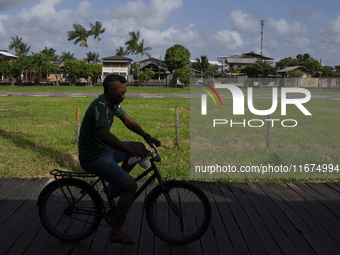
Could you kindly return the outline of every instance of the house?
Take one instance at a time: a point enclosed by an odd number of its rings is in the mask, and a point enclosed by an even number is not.
[[[2,63],[4,61],[15,61],[17,58],[17,56],[11,54],[4,50],[0,50],[0,63]]]
[[[107,75],[111,73],[117,74],[123,76],[129,81],[128,77],[131,73],[131,65],[132,59],[120,56],[112,56],[110,57],[103,58],[101,59],[102,63],[102,80],[104,80]]]
[[[146,82],[149,84],[167,84],[171,81],[172,77],[171,72],[169,71],[165,61],[155,58],[151,57],[149,58],[138,62],[138,63],[140,67],[141,71],[145,71],[147,69],[152,70],[155,74],[153,78]]]
[[[270,63],[270,64],[273,63],[273,58],[266,57],[260,54],[257,54],[253,52],[247,52],[245,53],[238,53],[226,56],[217,57],[218,61],[222,64],[222,73],[230,72],[234,69],[239,68],[243,69],[246,65],[253,64],[254,64],[258,61]],[[225,64],[227,65],[223,67],[223,64]]]
[[[335,70],[336,72],[340,72],[340,65],[336,66],[335,65]]]
[[[289,66],[277,71],[279,75],[283,76],[281,77],[286,77],[286,73],[292,71],[294,71],[299,72],[303,74],[302,78],[312,78],[313,76],[313,72],[306,68],[301,66]]]

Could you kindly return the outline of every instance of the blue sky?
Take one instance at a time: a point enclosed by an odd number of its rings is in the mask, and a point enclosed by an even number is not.
[[[340,65],[340,8],[337,0],[326,0],[322,1],[308,0],[267,1],[261,0],[253,1],[245,0],[233,1],[173,0],[113,1],[95,0],[82,1],[68,0],[0,0],[0,50],[7,50],[13,36],[23,37],[23,41],[31,46],[31,51],[37,52],[42,50],[46,47],[55,49],[59,55],[64,51],[70,51],[79,59],[83,57],[82,48],[67,40],[67,31],[72,30],[72,23],[78,23],[89,29],[89,23],[101,22],[106,31],[102,36],[103,38],[99,43],[99,53],[101,58],[115,55],[116,49],[129,39],[128,31],[140,31],[141,38],[145,40],[145,45],[152,48],[150,54],[154,57],[164,59],[166,49],[176,44],[181,44],[191,52],[191,60],[206,54],[209,60],[215,60],[219,56],[252,51],[261,53],[261,30],[260,21],[264,19],[264,30],[263,55],[274,58],[275,62],[290,56],[295,58],[297,54],[309,53],[312,57],[318,60],[322,59],[322,64],[331,66]],[[96,51],[96,41],[89,37],[89,46],[88,51]],[[128,56],[135,60],[136,56]],[[9,52],[14,53],[14,49]]]

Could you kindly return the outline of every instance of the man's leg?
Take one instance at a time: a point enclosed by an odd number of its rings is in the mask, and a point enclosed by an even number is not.
[[[114,223],[110,233],[109,236],[110,241],[114,241],[119,240],[123,242],[134,244],[136,241],[129,235],[125,233],[122,229],[123,222],[132,202],[137,189],[137,184],[135,180],[133,180],[133,181],[130,185],[122,194],[119,200],[117,205],[117,209]]]
[[[137,163],[131,164],[131,166],[128,162],[128,160],[127,160],[123,162],[121,166],[125,172],[126,171],[128,173],[135,167]],[[130,146],[134,148],[145,148],[145,145],[143,143],[137,142],[133,142]],[[111,184],[110,183],[107,187],[109,192],[112,193],[113,193],[119,190]]]
[[[114,223],[109,236],[110,241],[115,241],[119,239],[122,242],[134,244],[136,241],[129,235],[122,230],[122,226],[126,215],[132,203],[137,190],[137,184],[135,180],[133,180],[129,187],[123,192],[117,204],[117,209]],[[126,159],[122,165],[123,170],[128,173],[135,167],[136,163],[130,165]],[[134,142],[129,146],[133,146],[135,148],[145,148],[144,143]],[[114,186],[110,184],[110,188],[114,188]]]

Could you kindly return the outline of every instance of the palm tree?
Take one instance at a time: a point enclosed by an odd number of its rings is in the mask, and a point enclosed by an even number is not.
[[[19,38],[18,36],[14,37],[16,38],[12,37],[12,40],[9,46],[8,47],[10,50],[14,48],[17,56],[19,53],[19,46],[22,41],[22,37]]]
[[[128,54],[127,50],[123,49],[125,48],[121,46],[117,49],[116,50],[116,56],[124,56],[128,55]]]
[[[91,31],[91,35],[94,35],[94,39],[97,39],[97,45],[95,57],[94,63],[97,63],[98,46],[99,41],[103,38],[98,37],[105,32],[106,28],[102,28],[102,26],[101,22],[97,21],[96,21],[94,25],[91,23],[90,22]]]
[[[201,58],[196,58],[196,63],[195,61],[192,65],[192,67],[195,69],[203,72],[203,77],[205,76],[207,72],[210,67],[210,64],[208,60],[207,56],[201,56]]]
[[[132,32],[129,32],[129,34],[131,38],[129,41],[125,42],[127,52],[129,53],[127,54],[132,54],[132,55],[136,54],[136,53],[138,46],[138,42],[140,35],[140,33],[139,30],[136,34],[133,30]]]
[[[18,47],[18,56],[25,56],[29,53],[31,46],[28,47],[26,43],[22,42],[21,42]]]
[[[140,54],[141,56],[141,60],[143,60],[143,56],[146,55],[149,57],[151,57],[151,55],[147,52],[153,49],[150,47],[144,47],[144,38],[139,44],[136,50],[136,54]]]
[[[99,58],[99,54],[95,52],[88,52],[87,55],[87,61],[91,62],[91,61],[95,64],[97,64],[97,62],[101,62],[97,59]]]
[[[84,59],[86,58],[85,55],[84,47],[88,47],[87,43],[87,39],[90,34],[82,25],[75,23],[74,22],[73,27],[74,31],[68,31],[68,41],[74,40],[75,39],[74,43],[75,45],[79,43],[79,47],[83,47]]]
[[[63,63],[67,60],[78,60],[74,57],[74,53],[62,51],[61,53],[63,54],[59,57],[58,61]]]

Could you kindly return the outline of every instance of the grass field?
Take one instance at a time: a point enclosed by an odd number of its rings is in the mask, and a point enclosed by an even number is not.
[[[93,98],[48,98],[14,97],[0,97],[0,177],[37,177],[48,176],[49,171],[55,168],[78,171],[80,169],[77,157],[77,145],[75,139],[75,122],[76,108],[80,107],[80,120]],[[265,148],[265,128],[260,128],[255,130],[243,129],[228,130],[229,140],[228,149],[230,153],[228,161],[238,164],[280,163],[292,158],[297,165],[302,157],[303,162],[314,163],[323,161],[323,157],[330,158],[335,163],[339,162],[340,143],[339,134],[338,102],[330,101],[313,100],[308,103],[308,109],[313,113],[313,119],[303,120],[297,117],[302,126],[291,131],[273,127],[271,138],[271,150],[269,154]],[[161,167],[163,177],[169,179],[190,179],[190,99],[138,99],[132,98],[124,101],[122,107],[148,132],[161,140],[163,145],[160,149],[162,158]],[[102,93],[102,87],[73,87],[55,86],[39,87],[0,86],[0,92],[80,92]],[[128,87],[128,93],[190,93],[189,88],[179,89],[170,88]],[[142,141],[141,138],[126,130],[119,120],[115,120],[112,131],[122,140],[133,140]],[[175,110],[178,106],[180,110],[180,140],[179,149],[175,145]],[[329,95],[339,95],[339,91],[320,91],[312,90],[312,95]],[[268,109],[270,100],[258,100],[255,105]],[[253,91],[258,94],[268,94],[272,90],[260,89]],[[306,158],[299,156],[309,149],[314,152]],[[134,173],[135,177],[142,169],[138,168]],[[203,145],[209,147],[209,142]]]
[[[49,171],[55,168],[76,171],[80,169],[77,157],[77,144],[75,138],[76,107],[80,108],[80,120],[93,98],[41,98],[19,97],[6,97],[0,99],[0,168],[2,177],[37,177],[48,176]],[[149,133],[161,140],[163,146],[160,148],[162,173],[165,178],[175,178],[188,179],[189,173],[189,100],[179,99],[131,99],[123,101],[122,107]],[[122,140],[142,141],[142,138],[126,130],[117,118],[111,131]],[[178,150],[175,145],[175,110],[178,106],[180,110],[180,141]]]

